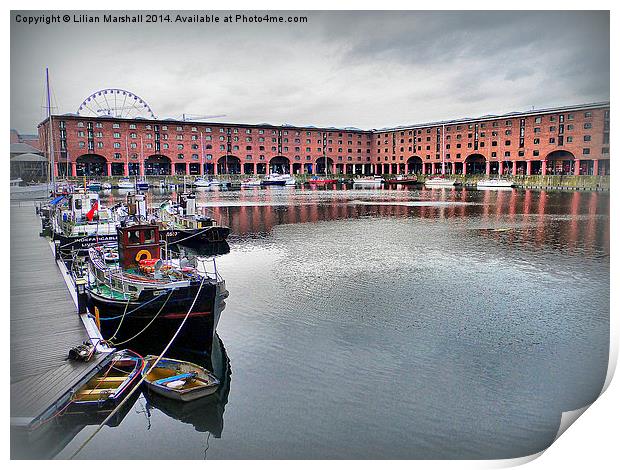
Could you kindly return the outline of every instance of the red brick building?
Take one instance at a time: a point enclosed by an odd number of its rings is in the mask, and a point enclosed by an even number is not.
[[[295,173],[324,173],[326,164],[329,172],[353,174],[417,173],[492,174],[609,174],[609,102],[464,119],[368,131],[350,128],[324,128],[115,118],[111,117],[88,117],[71,114],[52,116],[56,171],[60,175],[98,175],[223,174],[264,174],[273,171]],[[40,147],[47,149],[50,125],[48,118],[38,126]]]

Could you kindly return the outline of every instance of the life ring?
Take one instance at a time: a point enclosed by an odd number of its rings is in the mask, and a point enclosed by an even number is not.
[[[136,255],[135,260],[139,262],[143,259],[142,257],[143,255],[147,255],[146,256],[144,259],[151,259],[151,254],[148,250],[144,249],[142,250],[140,250]]]

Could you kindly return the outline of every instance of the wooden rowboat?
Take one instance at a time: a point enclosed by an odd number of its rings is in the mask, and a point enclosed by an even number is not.
[[[145,363],[141,356],[128,350],[123,350],[116,353],[108,365],[75,392],[71,401],[70,408],[74,410],[85,408],[110,408],[114,406],[121,400],[131,387],[131,386],[140,376]]]
[[[218,379],[206,369],[193,363],[169,358],[161,358],[153,370],[150,369],[156,360],[156,356],[147,356],[145,360],[146,364],[142,373],[148,389],[152,392],[173,400],[188,402],[215,393],[220,383]]]

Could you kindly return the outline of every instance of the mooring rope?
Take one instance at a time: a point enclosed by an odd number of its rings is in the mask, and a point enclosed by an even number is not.
[[[143,374],[141,378],[136,384],[127,394],[125,398],[119,403],[97,428],[93,433],[68,459],[74,459],[80,451],[86,446],[112,417],[113,415],[117,413],[130,397],[144,381],[147,376],[148,376],[168,350],[180,332],[193,309],[202,289],[206,277],[203,276],[195,297],[187,313],[171,339],[164,349],[153,363],[147,372]]]
[[[130,338],[118,343],[110,341],[109,342],[111,345],[116,347],[124,344],[134,339],[143,333],[155,320],[160,314],[171,297],[175,289],[171,289],[168,296],[157,313],[145,327],[139,332]]]

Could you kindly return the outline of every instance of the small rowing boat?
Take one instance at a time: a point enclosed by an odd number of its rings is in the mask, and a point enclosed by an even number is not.
[[[158,357],[148,355],[145,359],[146,364],[142,373],[148,389],[152,392],[177,401],[187,402],[210,395],[216,392],[220,382],[214,375],[204,368],[193,363],[169,358],[161,358],[152,371],[151,368]]]
[[[123,398],[130,388],[131,384],[139,377],[145,364],[145,362],[141,356],[129,350],[123,350],[116,353],[108,366],[104,368],[84,385],[76,391],[71,401],[71,407],[74,411],[77,408],[111,408],[117,405],[119,401]]]

